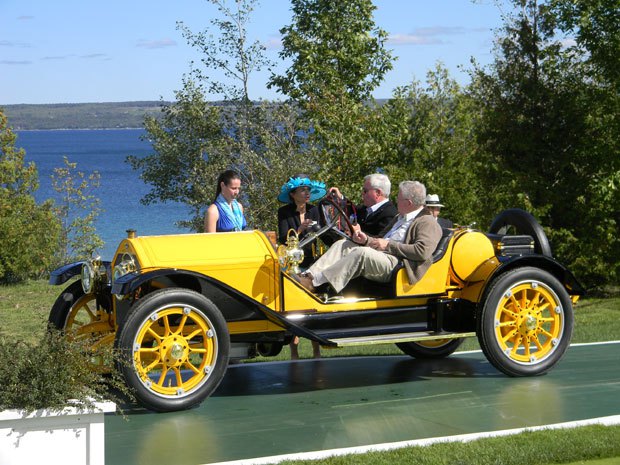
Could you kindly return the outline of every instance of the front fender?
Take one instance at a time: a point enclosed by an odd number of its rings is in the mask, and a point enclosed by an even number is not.
[[[334,346],[334,343],[297,324],[287,319],[281,314],[273,310],[260,302],[256,301],[235,289],[213,278],[193,271],[170,268],[165,268],[146,272],[134,272],[123,276],[115,281],[112,286],[112,294],[119,295],[130,295],[136,291],[140,286],[149,281],[163,276],[190,277],[199,281],[203,281],[219,289],[242,302],[257,309],[269,320],[273,323],[287,330],[296,335],[316,341],[323,345],[330,346]]]
[[[63,266],[56,269],[51,272],[49,282],[50,285],[59,285],[64,283],[73,277],[81,274],[82,266],[87,261],[78,261]],[[102,261],[101,264],[105,269],[108,282],[111,275],[111,262],[107,261]]]
[[[51,272],[49,282],[50,285],[59,285],[64,283],[73,277],[81,273],[82,266],[86,261],[80,261],[78,262],[70,263],[56,269]]]

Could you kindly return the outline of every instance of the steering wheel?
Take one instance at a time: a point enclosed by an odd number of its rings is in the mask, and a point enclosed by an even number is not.
[[[351,232],[353,231],[353,226],[347,215],[339,205],[332,199],[328,197],[324,199],[320,202],[320,207],[322,210],[325,221],[325,225],[315,232],[307,234],[299,243],[299,247],[302,248],[309,244],[325,233],[331,230],[340,236],[346,239],[352,240],[349,234],[340,229],[339,224],[342,220],[346,229]]]

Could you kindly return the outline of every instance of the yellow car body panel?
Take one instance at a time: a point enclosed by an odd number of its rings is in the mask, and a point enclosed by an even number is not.
[[[172,268],[193,271],[213,278],[233,288],[256,301],[272,309],[277,310],[277,294],[279,290],[275,277],[279,270],[274,249],[264,234],[257,231],[226,233],[188,234],[157,236],[144,236],[125,239],[119,247],[119,253],[133,250],[142,270],[149,269]]]

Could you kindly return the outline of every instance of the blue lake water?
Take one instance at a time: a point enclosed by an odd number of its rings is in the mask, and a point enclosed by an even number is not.
[[[127,229],[136,229],[139,235],[154,235],[190,232],[175,225],[176,221],[189,219],[190,215],[187,207],[181,204],[157,204],[145,206],[140,203],[140,199],[151,190],[141,179],[138,172],[133,170],[125,161],[128,155],[144,156],[153,152],[149,142],[140,140],[140,136],[145,133],[140,129],[105,130],[16,131],[17,136],[16,147],[26,150],[26,162],[35,162],[39,174],[40,188],[34,195],[39,202],[49,198],[58,199],[59,195],[53,190],[51,178],[54,168],[63,167],[63,155],[71,161],[77,163],[77,170],[89,174],[97,170],[100,174],[100,187],[92,193],[101,200],[102,211],[96,223],[97,233],[106,244],[99,252],[103,259],[111,259],[120,240],[125,237]]]

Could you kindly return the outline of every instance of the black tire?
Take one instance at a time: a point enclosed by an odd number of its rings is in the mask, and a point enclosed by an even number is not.
[[[493,220],[489,229],[489,233],[496,234],[509,234],[507,233],[529,235],[534,239],[535,245],[535,252],[542,255],[552,257],[551,247],[543,228],[531,214],[521,209],[510,209],[501,212]]]
[[[458,338],[454,339],[440,339],[424,341],[397,343],[396,346],[406,354],[417,359],[435,359],[444,358],[450,355],[459,348],[464,339],[462,338]]]
[[[118,367],[126,382],[142,405],[151,410],[162,412],[182,410],[197,405],[213,393],[223,378],[229,362],[230,339],[226,322],[220,311],[208,298],[191,290],[176,288],[169,288],[154,292],[141,299],[131,310],[116,339],[116,347],[121,350],[122,360]]]
[[[259,355],[265,357],[272,357],[276,356],[280,354],[283,348],[283,344],[280,342],[262,342],[256,344],[256,350]]]
[[[571,299],[562,284],[551,274],[541,269],[530,267],[524,267],[509,271],[499,276],[491,285],[480,304],[477,317],[478,324],[477,333],[480,345],[489,362],[500,371],[510,376],[531,376],[543,374],[553,367],[562,357],[569,346],[573,331],[574,317]]]

